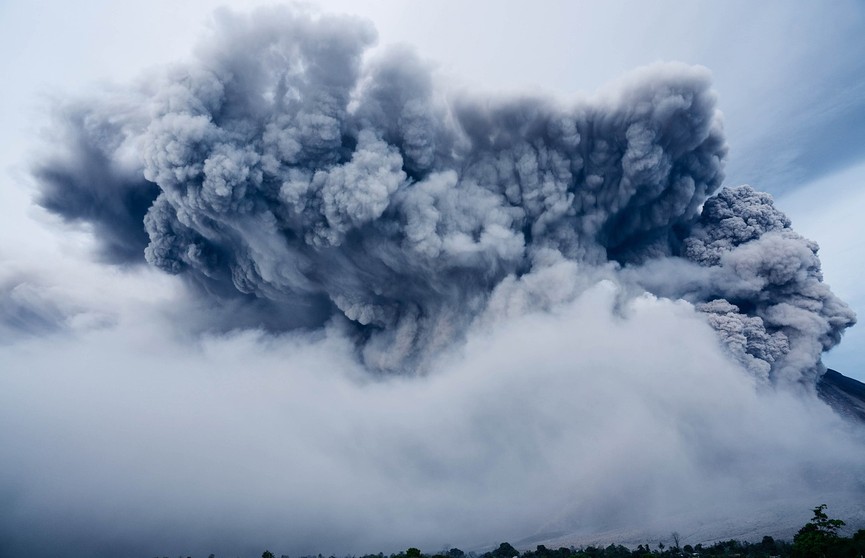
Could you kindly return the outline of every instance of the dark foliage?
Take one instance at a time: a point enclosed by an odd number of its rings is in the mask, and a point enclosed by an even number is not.
[[[465,552],[457,548],[444,549],[434,553],[426,553],[415,547],[387,556],[382,553],[359,556],[348,556],[344,558],[651,558],[670,557],[679,558],[702,557],[781,558],[865,558],[865,529],[860,529],[850,537],[841,536],[838,531],[845,525],[844,521],[827,517],[825,504],[814,508],[812,520],[799,530],[792,542],[778,541],[770,536],[764,536],[759,543],[733,540],[719,541],[711,545],[689,544],[680,545],[680,535],[675,532],[670,535],[669,540],[643,544],[630,548],[620,545],[550,548],[539,544],[535,549],[521,552],[509,543],[503,542],[495,549],[485,553]],[[261,558],[273,558],[274,554],[266,550]],[[324,558],[321,554],[317,556],[303,556],[298,558]],[[282,554],[282,558],[290,558]]]

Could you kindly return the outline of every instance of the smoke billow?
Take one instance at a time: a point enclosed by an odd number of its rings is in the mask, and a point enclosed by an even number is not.
[[[424,62],[407,48],[372,49],[376,32],[367,22],[291,8],[219,16],[216,28],[193,62],[167,69],[127,88],[63,105],[53,128],[56,145],[35,164],[39,204],[65,220],[90,226],[101,259],[135,275],[144,264],[180,278],[182,293],[163,286],[146,302],[117,287],[99,309],[99,327],[73,327],[46,352],[35,337],[51,334],[87,303],[56,300],[22,281],[0,283],[0,328],[21,327],[30,337],[0,351],[0,363],[16,373],[4,378],[0,425],[30,417],[27,436],[0,426],[0,443],[16,450],[0,475],[0,496],[13,511],[0,522],[0,549],[53,551],[38,535],[45,520],[76,517],[53,534],[85,555],[164,552],[164,545],[204,552],[272,541],[295,553],[379,551],[409,544],[483,544],[499,538],[643,526],[675,517],[698,530],[708,507],[739,510],[789,497],[806,512],[819,494],[862,495],[861,441],[808,392],[824,369],[820,355],[837,344],[856,316],[822,281],[816,244],[797,235],[769,196],[746,186],[721,189],[727,148],[707,69],[666,62],[642,69],[596,97],[566,103],[538,97],[492,97],[447,91]],[[131,518],[119,528],[112,517],[117,505]],[[47,463],[39,448],[55,447],[59,458]],[[58,358],[69,372],[51,382]],[[92,432],[98,442],[73,443]],[[46,400],[35,410],[20,401]],[[87,474],[97,462],[102,476]]]
[[[248,16],[222,16],[215,37],[193,65],[179,66],[123,96],[70,106],[64,122],[68,155],[46,159],[35,169],[42,185],[40,204],[66,218],[92,223],[105,258],[124,263],[142,259],[169,273],[183,275],[213,298],[254,298],[262,310],[262,324],[280,329],[321,326],[336,315],[351,322],[365,363],[376,370],[419,370],[446,344],[461,335],[502,279],[532,274],[548,252],[595,267],[609,261],[628,266],[660,258],[683,258],[712,268],[712,288],[694,298],[736,353],[762,378],[820,374],[820,356],[855,318],[821,283],[815,245],[797,237],[767,196],[740,188],[709,198],[721,185],[726,148],[707,71],[670,63],[639,71],[608,98],[566,105],[539,98],[477,98],[466,95],[447,97],[435,88],[429,70],[409,51],[393,48],[369,60],[364,56],[376,37],[370,25],[348,18],[273,9]],[[683,298],[687,292],[665,292],[666,297]]]
[[[502,282],[491,298],[488,311],[457,350],[444,351],[424,377],[397,376],[374,382],[338,323],[313,332],[272,335],[251,331],[204,336],[191,345],[153,314],[164,304],[187,309],[179,292],[130,305],[118,325],[46,342],[33,340],[0,349],[0,442],[6,451],[0,474],[0,493],[6,513],[0,518],[0,554],[85,557],[192,555],[256,556],[265,548],[290,555],[388,553],[416,545],[432,553],[450,543],[466,550],[499,542],[585,536],[612,530],[599,542],[645,542],[679,529],[690,544],[720,537],[791,535],[815,501],[827,502],[837,515],[856,521],[865,487],[862,440],[816,398],[801,399],[785,390],[755,391],[753,380],[719,350],[714,333],[689,304],[646,296],[625,299],[613,281],[586,279],[572,261],[558,261],[538,272]]]

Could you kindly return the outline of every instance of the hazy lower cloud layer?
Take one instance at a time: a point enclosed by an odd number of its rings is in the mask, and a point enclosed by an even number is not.
[[[593,97],[566,104],[538,97],[484,98],[438,86],[429,67],[405,47],[371,51],[376,31],[364,20],[273,8],[244,15],[221,13],[212,37],[199,48],[196,61],[146,76],[138,84],[58,107],[52,145],[34,162],[39,204],[68,221],[89,227],[103,264],[80,264],[105,289],[85,294],[17,261],[0,283],[0,368],[0,441],[8,456],[0,472],[0,554],[95,556],[252,552],[264,546],[287,553],[368,552],[417,545],[477,545],[523,537],[647,527],[684,530],[708,522],[707,509],[745,516],[772,502],[851,504],[865,496],[863,440],[813,396],[823,352],[835,346],[856,316],[822,281],[816,244],[796,234],[770,197],[747,186],[720,190],[727,149],[707,69],[670,63],[644,68]],[[172,283],[151,274],[152,267],[179,277]]]

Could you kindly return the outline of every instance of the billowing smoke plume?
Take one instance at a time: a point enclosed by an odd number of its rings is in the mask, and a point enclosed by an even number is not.
[[[762,379],[802,380],[821,373],[820,354],[835,345],[855,315],[822,284],[816,245],[798,236],[768,196],[744,187],[720,191],[726,147],[707,70],[676,64],[656,65],[636,73],[608,97],[564,105],[542,98],[484,98],[448,95],[434,86],[430,70],[408,50],[392,49],[367,57],[376,35],[369,25],[350,18],[312,15],[301,11],[268,10],[249,16],[222,16],[214,39],[193,64],[177,67],[126,92],[65,108],[61,143],[66,152],[39,162],[40,204],[70,220],[91,223],[107,260],[125,264],[142,261],[185,278],[215,304],[242,297],[257,309],[257,325],[284,330],[322,326],[332,320],[345,322],[367,367],[376,370],[423,371],[433,354],[462,335],[477,316],[507,315],[502,290],[527,289],[520,300],[531,308],[557,288],[543,288],[544,277],[601,276],[696,304],[736,358]]]
[[[691,260],[714,269],[719,277],[712,282],[717,299],[698,307],[709,313],[711,323],[734,350],[742,349],[751,369],[765,375],[772,373],[794,380],[803,372],[823,372],[815,366],[821,353],[837,344],[843,331],[855,322],[855,315],[822,281],[816,243],[803,238],[791,229],[789,219],[774,207],[770,196],[744,187],[724,190],[706,202],[698,223],[684,243],[684,255]]]

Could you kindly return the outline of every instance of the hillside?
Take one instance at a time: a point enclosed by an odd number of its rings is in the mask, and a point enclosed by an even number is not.
[[[822,400],[832,407],[836,412],[845,417],[865,423],[865,384],[829,368],[818,382],[817,387],[818,394]]]

